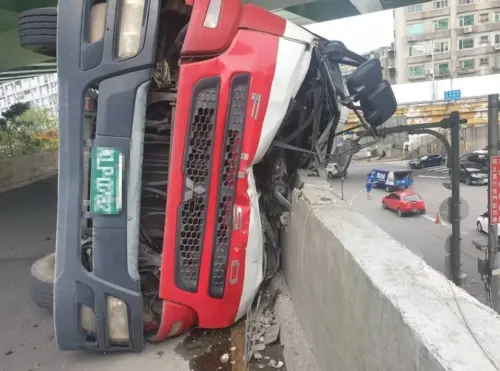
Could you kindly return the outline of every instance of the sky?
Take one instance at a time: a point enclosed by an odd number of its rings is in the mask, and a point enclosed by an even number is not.
[[[351,50],[357,53],[364,53],[377,48],[390,45],[394,40],[393,10],[379,11],[381,12],[372,13],[336,20],[304,26],[313,32],[329,40],[340,40]]]

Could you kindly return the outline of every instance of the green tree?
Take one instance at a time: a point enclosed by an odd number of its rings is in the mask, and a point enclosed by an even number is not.
[[[31,107],[29,103],[16,103],[3,112],[0,121],[0,152],[4,152],[9,156],[31,153],[44,149],[46,147],[53,147],[53,145],[46,146],[48,141],[52,144],[55,141],[45,134],[46,139],[44,140],[44,134],[56,131],[57,125],[56,121],[50,111],[36,107]]]

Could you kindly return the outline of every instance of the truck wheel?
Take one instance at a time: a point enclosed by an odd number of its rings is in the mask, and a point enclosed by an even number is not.
[[[386,192],[391,192],[391,190],[392,190],[390,186],[386,186],[385,188]]]
[[[57,7],[48,7],[46,8],[38,8],[25,11],[21,13],[19,17],[18,30],[20,43],[22,47],[36,53],[56,58],[57,21]]]
[[[52,311],[53,307],[53,293],[55,269],[55,253],[52,253],[36,261],[31,267],[30,290],[32,300],[40,307]]]

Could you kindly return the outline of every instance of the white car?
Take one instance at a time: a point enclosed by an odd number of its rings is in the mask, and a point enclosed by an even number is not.
[[[331,162],[333,163],[328,163],[325,169],[327,174],[328,179],[332,179],[336,176],[341,176],[339,164]],[[347,174],[347,170],[344,170],[344,178]]]
[[[489,217],[488,211],[478,216],[476,224],[477,230],[482,233],[488,233]],[[498,234],[500,237],[500,228],[498,228]]]

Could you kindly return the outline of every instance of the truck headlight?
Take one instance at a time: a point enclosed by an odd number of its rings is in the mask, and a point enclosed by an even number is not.
[[[129,338],[128,312],[126,303],[120,299],[108,295],[107,300],[107,312],[108,316],[107,320],[108,328],[108,334],[112,343],[117,344],[129,344]]]
[[[106,300],[107,318],[107,331],[111,344],[118,345],[129,343],[129,335],[128,312],[126,303],[122,300],[112,296],[108,296]],[[81,305],[80,309],[81,323],[82,329],[90,333],[96,333],[95,315],[92,309],[85,305]]]
[[[121,6],[118,33],[118,58],[127,58],[132,57],[138,54],[140,46],[145,8],[145,0],[121,0],[120,4]]]

